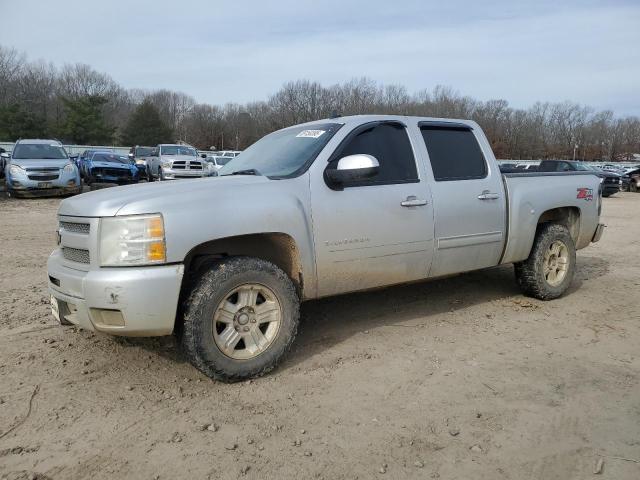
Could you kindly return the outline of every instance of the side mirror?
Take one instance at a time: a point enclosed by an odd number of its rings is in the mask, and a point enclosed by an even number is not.
[[[75,162],[78,158],[78,155],[69,155],[69,159]]]
[[[9,153],[3,152],[0,155],[0,157],[5,158],[9,159],[8,158],[10,157]]]
[[[341,189],[346,184],[361,181],[374,176],[379,173],[379,162],[375,157],[365,154],[357,154],[344,157],[337,161],[336,169],[330,168],[325,169],[325,177],[331,189]]]
[[[200,157],[204,159],[208,158],[207,157],[207,155],[205,154],[201,154]]]

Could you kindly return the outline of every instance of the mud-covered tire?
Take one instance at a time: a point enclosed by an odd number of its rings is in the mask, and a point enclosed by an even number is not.
[[[569,287],[575,274],[576,264],[576,252],[574,243],[569,231],[564,225],[549,223],[541,225],[538,229],[531,252],[527,260],[514,264],[516,280],[520,288],[524,294],[542,300],[550,300],[560,297]],[[567,269],[561,282],[556,285],[551,284],[547,279],[544,271],[545,255],[555,242],[561,242],[567,248]]]
[[[292,281],[282,270],[272,263],[252,257],[231,257],[216,262],[200,276],[184,305],[184,320],[179,336],[182,349],[191,363],[206,375],[217,380],[232,382],[258,377],[274,369],[289,349],[296,336],[299,320],[299,299]],[[280,308],[280,323],[276,335],[266,349],[253,358],[239,360],[226,355],[218,346],[214,338],[214,315],[222,301],[226,299],[230,292],[247,284],[258,284],[266,286],[277,298]]]

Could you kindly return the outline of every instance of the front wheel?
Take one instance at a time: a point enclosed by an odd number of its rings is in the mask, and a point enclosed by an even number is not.
[[[291,279],[279,268],[270,262],[250,257],[233,257],[219,261],[201,276],[185,305],[184,322],[181,334],[181,344],[184,352],[192,364],[206,375],[214,379],[231,382],[260,376],[274,369],[290,347],[296,335],[299,318],[299,300]]]
[[[548,300],[560,297],[568,288],[575,274],[576,262],[576,252],[574,243],[569,231],[564,225],[556,224],[542,224],[537,232],[533,247],[527,260],[514,264],[517,282],[524,294],[543,300]]]

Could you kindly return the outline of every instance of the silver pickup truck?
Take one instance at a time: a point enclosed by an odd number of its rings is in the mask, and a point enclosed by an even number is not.
[[[394,116],[352,116],[318,121],[279,130],[263,138],[220,169],[220,176],[202,180],[145,184],[96,191],[62,201],[59,210],[58,247],[47,260],[53,314],[62,322],[114,335],[143,336],[177,334],[186,355],[202,373],[228,382],[254,377],[270,371],[284,355],[297,333],[300,301],[481,269],[502,264],[515,264],[515,278],[525,294],[544,300],[557,298],[570,286],[576,267],[576,251],[598,240],[604,227],[599,222],[602,201],[600,179],[591,172],[502,174],[482,130],[472,121]]]

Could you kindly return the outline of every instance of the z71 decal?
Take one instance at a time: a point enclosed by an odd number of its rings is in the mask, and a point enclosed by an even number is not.
[[[577,194],[576,198],[581,199],[587,201],[592,201],[593,199],[593,191],[591,188],[581,187],[582,188],[577,188]]]

